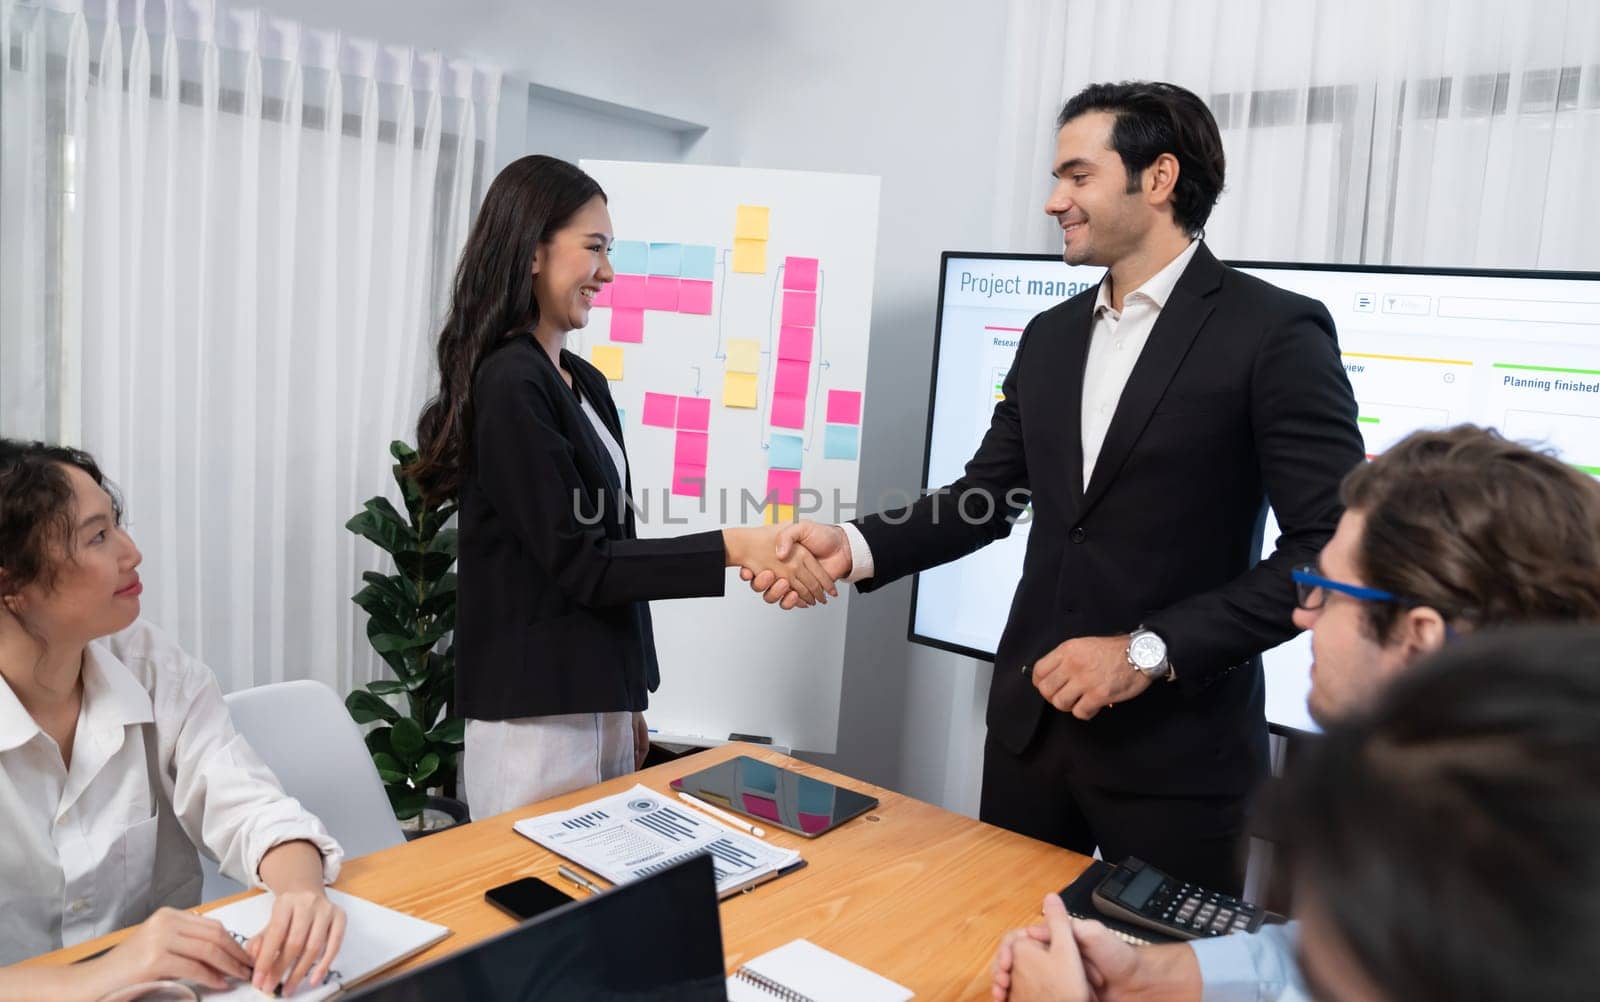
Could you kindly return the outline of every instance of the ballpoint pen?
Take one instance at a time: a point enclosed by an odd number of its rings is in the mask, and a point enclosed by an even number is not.
[[[558,874],[566,880],[583,888],[594,894],[602,893],[605,889],[582,875],[564,865],[558,865]]]
[[[686,792],[678,791],[677,795],[686,802],[702,810],[723,821],[759,838],[764,838],[766,833],[763,829],[730,813],[703,801]]]

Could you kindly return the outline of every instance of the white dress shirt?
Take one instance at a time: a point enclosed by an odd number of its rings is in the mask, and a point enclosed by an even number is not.
[[[1109,273],[1099,286],[1085,367],[1081,404],[1082,481],[1086,489],[1118,403],[1129,378],[1166,301],[1197,250],[1199,241],[1191,241],[1187,248],[1138,288],[1124,294],[1122,311],[1112,309]],[[865,538],[853,524],[842,525],[852,554],[852,569],[846,580],[850,584],[873,575],[873,559]]]
[[[257,870],[263,856],[273,845],[307,839],[322,853],[325,881],[335,880],[343,853],[320,822],[284,793],[274,776],[233,727],[213,672],[141,619],[122,632],[89,644],[83,660],[83,694],[69,768],[54,740],[40,729],[7,684],[0,684],[0,814],[6,821],[0,844],[0,963],[9,963],[142,921],[160,906],[188,907],[199,903],[202,881],[196,845],[218,859],[222,873],[249,886],[262,886]]]

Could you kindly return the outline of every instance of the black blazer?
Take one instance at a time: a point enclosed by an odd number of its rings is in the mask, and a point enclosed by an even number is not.
[[[1338,483],[1364,456],[1353,393],[1343,368],[1332,320],[1322,304],[1225,267],[1202,244],[1176,284],[1121,395],[1087,488],[1082,485],[1081,394],[1097,289],[1091,289],[1037,316],[1025,329],[985,439],[957,482],[914,505],[904,525],[874,515],[857,522],[873,553],[875,572],[861,590],[955,559],[1006,535],[1027,497],[1006,492],[1031,489],[1032,521],[1024,566],[997,653],[986,718],[992,740],[1023,754],[1049,708],[1022,669],[1068,638],[1121,634],[1144,624],[1164,637],[1179,681],[1155,683],[1137,698],[1070,725],[1075,777],[1088,785],[1158,795],[1241,795],[1265,775],[1267,748],[1260,653],[1293,636],[1291,566],[1314,560],[1341,515]],[[1268,501],[1283,529],[1274,554],[1257,563]]]
[[[624,436],[604,375],[576,355],[564,351],[561,356],[578,392],[567,386],[550,358],[528,334],[509,339],[482,362],[474,380],[470,457],[464,468],[459,517],[456,713],[469,718],[491,720],[585,712],[643,710],[660,681],[647,600],[723,594],[725,548],[718,530],[665,539],[636,539],[633,509],[623,500],[632,490],[625,471],[615,471],[603,442],[580,407],[579,393],[587,398],[620,444]]]

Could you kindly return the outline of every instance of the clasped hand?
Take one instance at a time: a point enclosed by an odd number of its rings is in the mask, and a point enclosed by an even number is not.
[[[826,594],[837,596],[836,582],[848,576],[852,569],[852,558],[848,541],[841,527],[803,520],[777,528],[773,557],[780,566],[798,559],[807,570],[811,568],[827,582]],[[784,574],[781,566],[759,567],[743,564],[740,577],[751,584],[752,590],[763,595],[765,602],[789,609],[805,603],[803,594],[809,587],[806,581]]]
[[[728,550],[728,564],[740,566],[742,580],[753,582],[754,590],[765,593],[767,603],[780,603],[783,609],[825,603],[829,596],[837,597],[836,580],[849,572],[848,544],[845,545],[845,572],[839,573],[833,569],[834,562],[798,541],[806,538],[795,531],[802,526],[838,529],[807,523],[798,523],[793,525],[730,529],[724,530],[725,544]]]

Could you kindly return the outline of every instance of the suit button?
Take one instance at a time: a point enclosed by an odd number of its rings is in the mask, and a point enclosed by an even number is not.
[[[1087,536],[1085,529],[1081,526],[1072,528],[1069,534],[1069,539],[1076,544],[1080,544],[1084,542]]]

